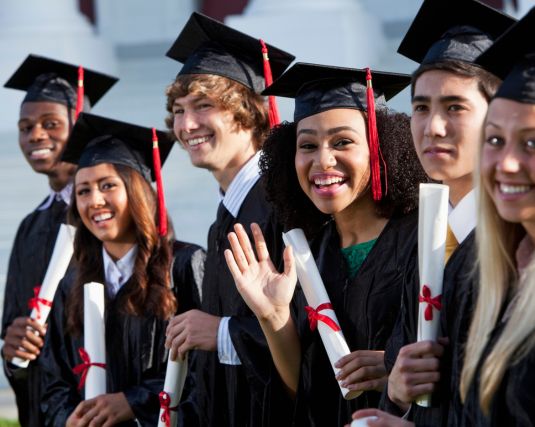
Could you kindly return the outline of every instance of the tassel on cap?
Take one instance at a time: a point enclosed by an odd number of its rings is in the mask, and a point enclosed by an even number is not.
[[[84,70],[82,66],[78,66],[78,75],[77,96],[75,114],[75,120],[77,119],[79,114],[83,111],[84,101]]]
[[[376,123],[375,104],[375,99],[372,84],[372,80],[370,68],[366,68],[366,78],[367,86],[366,90],[367,102],[368,128],[369,147],[370,155],[370,161],[372,184],[372,189],[373,199],[377,201],[381,200],[382,196],[380,169],[379,158],[380,154],[379,139]]]
[[[161,167],[160,154],[156,129],[152,127],[153,153],[153,167],[155,175],[157,188],[158,206],[158,232],[160,236],[165,236],[167,233],[167,218],[165,204],[163,185],[163,182],[161,174]]]
[[[265,85],[266,88],[273,83],[272,73],[268,55],[268,51],[267,47],[265,43],[262,39],[259,39],[262,49],[264,71],[264,75]],[[268,96],[269,112],[269,120],[270,128],[272,128],[280,123],[280,117],[275,97],[273,96]]]

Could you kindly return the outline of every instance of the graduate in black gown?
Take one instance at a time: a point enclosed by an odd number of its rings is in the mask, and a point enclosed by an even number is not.
[[[385,354],[385,362],[390,373],[387,387],[381,406],[391,414],[402,416],[418,425],[445,426],[454,424],[453,410],[459,398],[458,389],[462,353],[472,310],[473,285],[474,281],[476,206],[473,178],[477,149],[488,104],[501,81],[474,63],[481,52],[492,44],[492,40],[512,24],[514,20],[476,1],[461,1],[425,0],[397,52],[421,64],[412,77],[412,108],[411,127],[413,139],[419,158],[426,172],[432,179],[449,186],[449,202],[448,225],[439,337],[447,337],[449,341],[428,341],[416,342],[417,336],[420,285],[417,268],[404,290],[401,312]],[[419,396],[433,391],[431,407],[427,408],[413,403]],[[372,415],[371,410],[355,416]],[[385,422],[395,425],[397,421],[391,419]]]
[[[20,423],[23,427],[41,425],[39,402],[40,388],[39,369],[37,361],[46,330],[28,317],[30,312],[29,301],[35,296],[34,289],[42,283],[48,266],[60,224],[65,222],[66,210],[69,203],[72,189],[71,181],[74,165],[60,161],[69,134],[75,119],[77,100],[78,66],[30,54],[4,86],[9,88],[27,91],[22,103],[18,125],[20,146],[24,156],[34,171],[47,176],[51,192],[36,209],[24,218],[17,231],[10,257],[5,288],[1,338],[5,341],[2,351],[5,374],[15,393]],[[86,110],[103,96],[118,79],[86,69],[84,73],[85,91],[84,106]],[[27,369],[20,369],[9,362],[15,357],[31,361]],[[37,331],[40,336],[35,335],[33,331]]]
[[[504,80],[490,104],[481,144],[479,184],[481,189],[479,200],[479,220],[477,233],[480,276],[477,300],[468,338],[461,380],[461,393],[464,402],[458,424],[462,426],[519,426],[526,427],[535,425],[535,324],[533,313],[535,289],[534,251],[535,247],[535,199],[533,195],[535,178],[535,44],[532,34],[535,23],[535,9],[532,10],[500,38],[478,59],[478,63]]]
[[[259,223],[266,234],[268,243],[275,256],[282,250],[281,230],[266,199],[258,169],[259,150],[269,129],[267,101],[259,94],[264,88],[264,63],[261,41],[194,12],[167,55],[184,64],[175,81],[167,90],[168,125],[188,154],[193,165],[210,170],[219,185],[221,199],[216,218],[209,231],[207,257],[202,292],[202,310],[193,310],[173,319],[168,329],[168,344],[172,349],[172,355],[194,349],[196,354],[196,392],[198,399],[201,426],[256,426],[281,425],[278,419],[286,413],[278,405],[277,399],[285,394],[272,385],[272,366],[271,357],[258,322],[238,293],[223,257],[223,250],[229,247],[227,236],[235,223]],[[272,46],[267,46],[273,76],[277,77],[294,58],[290,55]]]
[[[195,245],[174,241],[172,230],[168,227],[165,207],[150,185],[159,167],[152,164],[152,137],[150,129],[82,113],[73,130],[63,160],[78,164],[74,180],[74,197],[70,212],[71,220],[76,227],[74,261],[71,269],[61,283],[55,298],[49,328],[40,360],[43,377],[42,407],[46,426],[124,425],[156,426],[160,407],[158,395],[162,391],[168,353],[164,348],[166,322],[177,310],[177,294],[179,309],[198,306],[199,302],[196,292],[202,279],[203,263],[202,249]],[[105,287],[106,394],[85,401],[80,377],[74,369],[83,362],[79,352],[84,343],[83,304],[83,285],[92,281],[103,283]],[[164,162],[173,144],[163,132],[158,132],[161,158]]]
[[[336,363],[340,370],[336,379],[318,331],[311,331],[304,298],[299,288],[294,298],[295,312],[292,318],[290,301],[296,284],[291,252],[285,250],[285,271],[280,275],[270,260],[259,229],[255,228],[257,260],[241,225],[230,237],[233,253],[227,250],[227,258],[241,294],[258,317],[268,340],[278,371],[290,394],[296,398],[292,424],[302,426],[339,426],[348,421],[354,409],[377,406],[386,378],[383,351],[397,315],[405,273],[414,268],[417,219],[413,212],[417,203],[418,183],[427,179],[410,141],[409,116],[389,110],[385,102],[408,85],[409,77],[404,75],[353,69],[297,63],[267,89],[266,93],[295,98],[294,123],[283,124],[275,130],[265,143],[262,164],[269,196],[288,229],[299,227],[304,229],[333,307],[352,353]],[[344,400],[338,382],[352,391],[363,391],[355,400]],[[370,113],[366,85],[372,85],[376,113]],[[373,138],[373,122],[376,118],[378,141]],[[372,140],[377,142],[380,152],[374,153]]]

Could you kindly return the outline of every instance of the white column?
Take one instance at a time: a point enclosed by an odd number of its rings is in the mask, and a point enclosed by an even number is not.
[[[298,61],[362,68],[369,66],[375,68],[384,49],[384,40],[381,20],[369,13],[359,0],[252,0],[243,15],[227,17],[226,24],[257,37],[262,37],[265,41],[290,52],[296,56]],[[293,103],[280,98],[278,100],[284,119],[290,119],[293,109]]]
[[[2,62],[0,69],[0,84],[3,85],[28,54],[33,53],[68,62],[84,64],[94,69],[114,74],[117,70],[117,66],[111,45],[97,36],[93,28],[86,18],[79,12],[76,1],[72,0],[3,0],[0,16],[0,55]],[[0,93],[0,130],[13,130],[16,124],[20,102],[23,96],[23,92],[1,88]]]

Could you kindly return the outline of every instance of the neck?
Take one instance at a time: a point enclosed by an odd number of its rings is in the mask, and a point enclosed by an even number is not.
[[[65,188],[68,184],[72,182],[75,170],[74,166],[73,168],[66,171],[62,171],[48,176],[49,185],[52,190],[58,192]]]
[[[223,192],[226,192],[231,183],[236,176],[243,167],[257,152],[253,150],[245,153],[238,159],[234,159],[234,161],[228,164],[224,169],[211,171],[214,176]]]
[[[103,246],[106,251],[111,258],[116,261],[124,257],[128,252],[135,244],[131,242],[103,242]]]
[[[472,173],[459,178],[447,181],[443,181],[443,185],[444,184],[449,186],[449,200],[452,206],[455,207],[473,188],[473,184]]]
[[[342,211],[333,215],[338,233],[340,237],[341,247],[346,247],[361,243],[377,238],[387,224],[388,220],[377,215],[375,211],[375,204],[369,191],[365,195],[351,204],[351,205]]]

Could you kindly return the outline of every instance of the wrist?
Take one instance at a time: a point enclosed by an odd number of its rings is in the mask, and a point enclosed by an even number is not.
[[[268,329],[272,331],[276,332],[285,327],[288,323],[291,317],[290,312],[289,306],[287,307],[281,307],[276,309],[272,312],[259,318],[259,321],[263,329]]]

